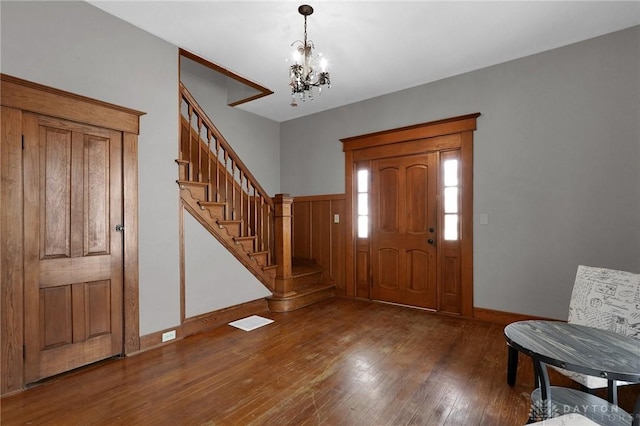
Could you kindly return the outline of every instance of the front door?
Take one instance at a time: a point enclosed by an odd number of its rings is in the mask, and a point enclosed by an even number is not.
[[[116,231],[116,226],[122,223],[122,136],[119,132],[32,114],[25,113],[23,124],[24,146],[24,260],[25,278],[25,384],[122,353],[123,348],[123,250],[121,233]]]
[[[347,295],[415,306],[455,315],[473,317],[473,133],[479,113],[342,139],[345,158],[346,213],[350,219],[346,225],[346,268],[345,287]]]
[[[433,309],[437,309],[437,255],[436,248],[437,210],[436,203],[437,181],[437,153],[427,153],[373,160],[371,164],[372,180],[371,202],[372,226],[371,240],[372,294],[373,299]]]

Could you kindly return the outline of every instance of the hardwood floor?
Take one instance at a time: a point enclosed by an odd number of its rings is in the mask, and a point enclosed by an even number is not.
[[[334,298],[293,312],[261,314],[276,322],[248,333],[227,325],[126,359],[113,359],[50,379],[24,392],[2,399],[0,420],[3,425],[29,424],[66,425],[318,425],[523,425],[527,420],[533,380],[531,365],[527,357],[521,356],[516,387],[506,385],[506,348],[501,325],[448,317],[412,309],[363,301]],[[638,392],[638,386],[621,388],[621,404],[632,404]],[[565,385],[569,382],[558,375],[553,375],[553,382]]]

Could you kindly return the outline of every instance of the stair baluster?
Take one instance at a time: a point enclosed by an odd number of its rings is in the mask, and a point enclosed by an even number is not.
[[[260,247],[260,251],[266,251],[265,245],[266,239],[264,233],[264,225],[265,219],[261,216],[259,216],[259,219],[256,219],[256,228],[259,227],[260,231],[258,234],[260,239],[260,245],[257,247]],[[264,199],[260,194],[258,197],[260,200],[260,213],[264,212]],[[256,209],[257,207],[258,202],[256,200]],[[271,259],[266,263],[271,263]],[[260,221],[259,225],[257,221]]]
[[[202,182],[202,150],[199,143],[198,144],[197,149],[198,153],[197,157],[198,165],[198,182]],[[201,140],[202,130],[202,121],[201,117],[197,114],[197,124],[198,136],[198,140]]]
[[[247,235],[253,235],[254,233],[253,228],[251,225],[251,221],[250,198],[251,200],[250,193],[250,186],[249,181],[250,180],[246,179],[246,193],[247,197],[246,210]]]
[[[208,196],[207,200],[212,202],[214,198],[213,196],[213,192],[211,174],[211,153],[212,155],[211,148],[211,137],[212,137],[210,129],[207,128],[207,174],[208,192]]]
[[[261,246],[262,240],[262,236],[258,231],[258,207],[256,189],[254,185],[253,188],[253,198],[254,214],[253,225],[252,229],[254,230],[253,232],[257,235],[256,248],[261,251],[265,250],[261,249],[262,245]]]
[[[235,167],[235,162],[233,158],[231,160],[231,183],[232,187],[231,189],[232,193],[231,202],[231,208],[232,212],[231,216],[232,220],[237,220],[236,201],[236,191],[235,176],[236,172]]]
[[[192,123],[193,107],[189,103],[188,107],[189,127],[189,134],[188,145],[189,151],[188,150],[189,171],[189,180],[193,182],[194,176],[194,170],[192,158]]]
[[[239,204],[240,210],[239,215],[240,213],[241,231],[241,236],[248,236],[248,227],[246,224],[246,218],[244,212],[244,202],[243,197],[244,199],[243,180],[243,174],[242,170],[239,170],[239,193],[240,197]]]
[[[219,180],[220,152],[220,143],[218,138],[215,139],[216,143],[216,147],[215,158],[216,158],[215,165],[216,166],[215,183],[216,187],[215,192],[215,200],[216,202],[220,202],[220,191]]]
[[[268,207],[266,209],[266,220],[267,232],[268,250],[270,254],[271,252],[271,257],[270,262],[277,262],[278,257],[275,254],[275,236],[273,232],[274,219],[273,210]]]
[[[231,217],[231,210],[232,206],[229,204],[228,187],[228,181],[229,183],[228,174],[228,161],[229,157],[226,148],[224,151],[224,173],[225,177],[224,181],[225,189],[225,194],[224,201],[227,205],[225,212],[225,219],[230,221]]]

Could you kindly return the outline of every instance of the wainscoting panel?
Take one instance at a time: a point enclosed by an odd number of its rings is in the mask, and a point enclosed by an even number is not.
[[[306,196],[295,197],[293,204],[292,250],[294,258],[307,259],[312,259],[324,269],[325,279],[332,279],[336,285],[336,294],[345,295],[345,239],[346,235],[345,194],[332,194],[330,195]]]

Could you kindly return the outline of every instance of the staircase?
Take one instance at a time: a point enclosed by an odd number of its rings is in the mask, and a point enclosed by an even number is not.
[[[325,274],[322,268],[310,259],[291,259],[291,207],[292,199],[285,194],[270,198],[182,83],[180,89],[181,132],[180,143],[180,158],[176,160],[178,167],[178,182],[182,202],[186,210],[252,273],[273,295],[267,298],[269,309],[276,312],[284,312],[299,308],[333,296],[335,285]]]

